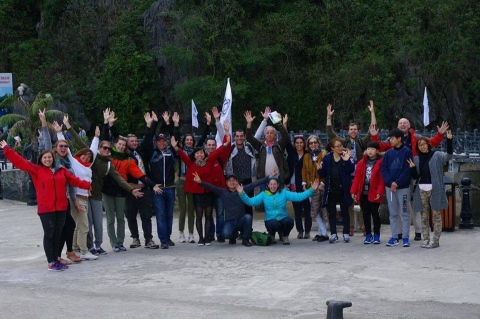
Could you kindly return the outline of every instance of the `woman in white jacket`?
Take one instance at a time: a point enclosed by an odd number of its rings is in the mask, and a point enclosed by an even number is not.
[[[94,260],[99,257],[90,252],[87,247],[87,237],[89,230],[88,213],[88,191],[79,188],[75,188],[76,201],[70,201],[71,213],[76,225],[73,236],[73,249],[79,258],[86,260]],[[68,152],[68,157],[72,165],[72,168],[76,176],[83,180],[92,181],[92,173],[91,166],[98,152],[98,148],[100,132],[98,125],[95,131],[95,136],[91,144],[90,148],[84,148],[79,150],[73,157],[69,149]],[[57,133],[57,140],[66,140],[62,132],[62,128],[58,123],[54,122],[54,128]],[[68,121],[68,116],[65,116],[64,121]]]

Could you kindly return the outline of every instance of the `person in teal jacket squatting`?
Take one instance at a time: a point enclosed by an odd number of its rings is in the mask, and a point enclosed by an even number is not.
[[[310,188],[304,192],[298,193],[289,191],[280,187],[280,182],[278,177],[269,177],[266,190],[252,198],[245,193],[241,184],[237,185],[237,191],[245,204],[251,206],[258,206],[263,204],[265,208],[265,225],[268,233],[274,240],[275,236],[275,233],[278,232],[281,240],[285,246],[290,244],[288,236],[294,225],[294,221],[288,214],[286,210],[287,201],[298,202],[302,201],[310,197],[319,186],[319,180],[315,180]]]

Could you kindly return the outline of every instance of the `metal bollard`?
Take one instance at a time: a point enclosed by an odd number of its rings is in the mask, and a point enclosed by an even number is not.
[[[343,309],[347,307],[351,307],[352,306],[352,302],[345,301],[329,300],[326,303],[328,307],[327,308],[327,319],[343,319]]]
[[[462,197],[462,206],[460,215],[461,219],[459,226],[460,229],[473,229],[474,226],[471,220],[472,218],[472,213],[471,209],[469,191],[477,187],[471,186],[471,181],[469,177],[464,177],[461,181],[462,186],[461,187],[463,196]]]

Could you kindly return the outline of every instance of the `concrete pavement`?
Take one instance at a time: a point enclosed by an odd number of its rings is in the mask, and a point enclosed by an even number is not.
[[[460,230],[442,234],[439,249],[420,249],[420,242],[413,241],[410,248],[384,246],[391,229],[382,224],[382,245],[363,245],[363,235],[357,232],[350,243],[329,244],[296,239],[296,232],[292,230],[290,246],[279,245],[247,248],[240,245],[232,246],[215,242],[209,247],[200,247],[195,244],[178,243],[178,219],[175,215],[173,240],[177,245],[167,250],[128,249],[131,240],[127,229],[126,252],[112,253],[105,229],[103,246],[109,253],[95,261],[84,261],[61,273],[48,272],[42,244],[43,231],[35,207],[29,207],[24,203],[4,199],[0,204],[0,318],[156,318],[326,318],[326,300],[333,299],[351,301],[353,306],[344,310],[344,318],[400,319],[413,318],[480,318],[480,229]],[[254,230],[265,231],[261,213],[255,213]]]

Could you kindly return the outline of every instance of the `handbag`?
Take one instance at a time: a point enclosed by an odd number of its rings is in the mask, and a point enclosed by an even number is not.
[[[272,237],[266,233],[265,232],[253,231],[251,236],[251,240],[254,245],[262,246],[266,246],[270,245],[272,241]]]

